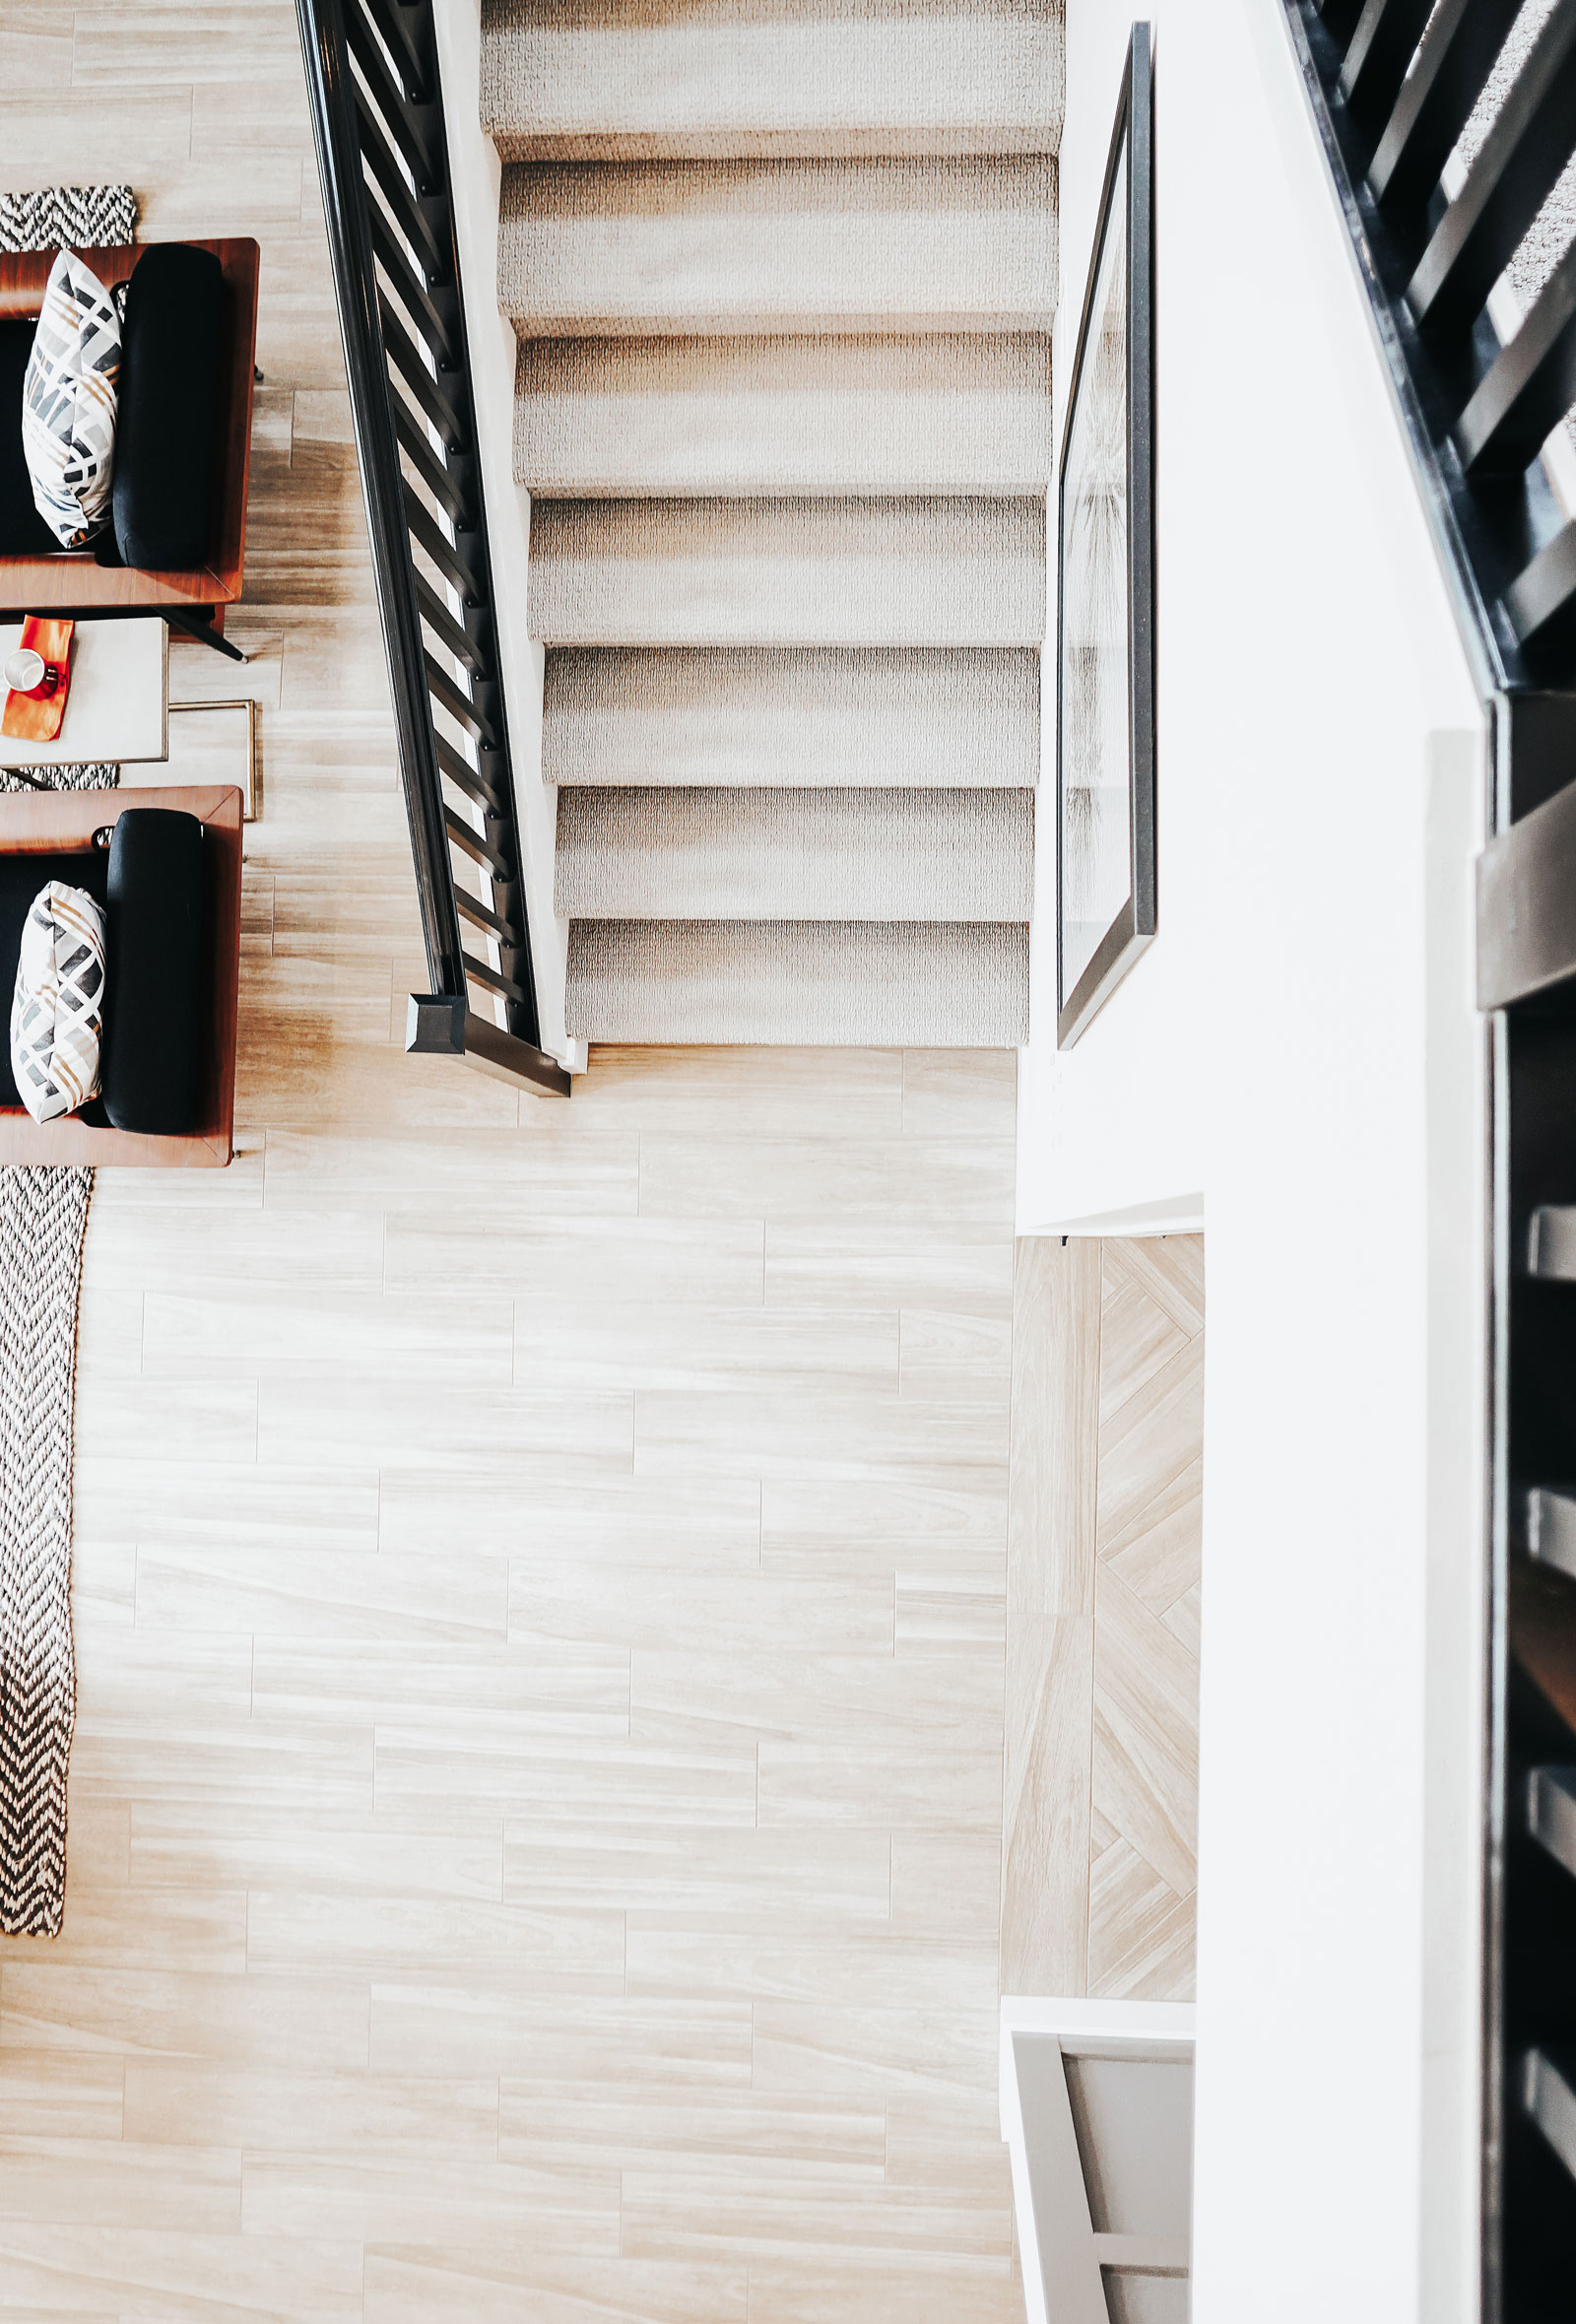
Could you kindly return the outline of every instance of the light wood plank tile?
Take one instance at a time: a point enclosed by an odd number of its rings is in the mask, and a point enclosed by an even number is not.
[[[82,2226],[110,2225],[204,2235],[237,2230],[241,2223],[241,2167],[239,2155],[233,2151],[183,2149],[173,2154],[168,2149],[116,2138],[97,2141],[75,2135],[51,2136],[8,2130],[0,2136],[0,2221],[55,2222]]]
[[[501,1899],[503,1856],[501,1835],[412,1830],[371,1823],[369,1810],[359,1816],[312,1814],[297,1800],[282,1806],[248,1799],[242,1809],[181,1801],[137,1802],[130,1841],[130,1872],[133,1888],[167,1887],[202,1890],[214,1886],[283,1890],[301,1896],[361,1895],[372,1899]]]
[[[370,2251],[365,2268],[365,2324],[430,2324],[433,2317],[464,2316],[475,2324],[516,2324],[527,2314],[534,2324],[747,2324],[748,2271],[741,2265],[555,2258],[551,2255],[510,2263],[479,2259],[464,2247],[448,2251]]]
[[[403,1296],[376,1290],[326,1288],[301,1280],[291,1288],[256,1285],[148,1294],[145,1303],[142,1367],[149,1375],[244,1375],[251,1378],[407,1380],[414,1376],[440,1377],[463,1368],[470,1380],[509,1382],[513,1363],[513,1315],[509,1300],[472,1294]]]
[[[892,1638],[891,1592],[878,1582],[851,1581],[822,1588],[755,1573],[660,1571],[642,1566],[589,1565],[533,1558],[511,1561],[510,1640],[594,1641],[655,1651],[752,1654],[770,1641],[772,1653],[890,1652]]]
[[[855,2008],[830,2004],[771,2001],[755,2004],[755,2088],[765,2092],[841,2093],[862,2101],[903,2094],[945,2095],[955,2090],[978,2094],[994,2087],[998,2067],[993,2045],[998,2027],[997,2010],[927,2012],[920,2017],[902,2009]]]
[[[402,2246],[441,2244],[459,2234],[476,2260],[541,2257],[555,2252],[617,2257],[621,2241],[621,2187],[618,2173],[537,2171],[512,2161],[389,2158],[375,2152],[358,2160],[308,2148],[299,2153],[247,2155],[240,2186],[240,2215],[248,2234],[338,2239]]]
[[[608,1475],[564,1481],[534,1477],[527,1494],[509,1473],[478,1477],[387,1467],[381,1473],[380,1544],[384,1550],[449,1554],[474,1550],[539,1554],[550,1560],[599,1560],[613,1564],[754,1570],[760,1565],[760,1488],[754,1480]]]
[[[899,1385],[899,1321],[893,1313],[780,1311],[756,1304],[721,1306],[653,1301],[564,1305],[557,1299],[534,1297],[515,1300],[514,1375],[515,1385],[617,1390],[739,1389],[774,1395],[804,1386],[829,1390],[894,1392]]]
[[[30,2137],[97,2143],[121,2139],[125,2062],[121,2055],[78,2050],[32,2050],[0,2045],[0,2119],[13,2129],[25,2126]],[[0,1940],[0,1961],[8,1960],[21,1940]]]
[[[762,1218],[772,1227],[835,1220],[988,1226],[999,1235],[1011,1211],[1014,1162],[1012,1146],[982,1146],[978,1139],[912,1138],[895,1142],[829,1136],[750,1141],[720,1135],[699,1150],[692,1142],[654,1132],[641,1137],[640,1209],[643,1216],[682,1219]]]
[[[216,2315],[242,2324],[355,2324],[361,2318],[361,2248],[354,2244],[205,2233],[98,2223],[28,2223],[0,2220],[0,2274],[12,2308],[81,2316],[104,2313],[103,2300],[113,2298],[119,2324],[208,2324]]]
[[[475,1557],[460,1560],[359,1552],[275,1552],[263,1560],[252,1549],[142,1548],[138,1558],[137,1614],[139,1628],[304,1638],[380,1639],[502,1639],[507,1627],[508,1566],[502,1558]],[[250,1655],[247,1651],[247,1708],[251,1707]]]
[[[469,1984],[521,1982],[532,1991],[623,1992],[624,1981],[624,1918],[620,1912],[547,1912],[466,1896],[416,1896],[392,1886],[383,1892],[321,1893],[251,1889],[245,1900],[244,1953],[250,1968],[357,1972],[372,1978],[413,1977]]]
[[[765,1298],[772,1305],[910,1307],[1004,1320],[1012,1313],[1014,1246],[994,1222],[960,1232],[960,1223],[949,1213],[926,1226],[873,1219],[852,1226],[841,1223],[838,1209],[830,1205],[821,1218],[794,1225],[772,1220],[765,1228]]]
[[[844,2007],[909,2009],[920,2013],[991,2010],[997,2001],[997,1959],[993,1942],[928,1941],[869,1931],[831,1935],[825,1931],[717,1930],[705,1916],[630,1916],[625,1972],[630,1995],[674,1999],[694,1994],[727,2001],[826,2003]]]
[[[750,2004],[687,1998],[678,2000],[555,1993],[548,2008],[527,1991],[500,1992],[493,1986],[422,1985],[388,1982],[372,1988],[371,2054],[374,2071],[454,2077],[487,2076],[624,2084],[643,2078],[741,2090],[752,2086],[753,2015]]]
[[[570,1836],[553,1826],[512,1820],[504,1826],[504,1893],[509,1900],[542,1909],[645,1910],[708,1915],[719,1931],[737,1920],[776,1919],[783,1927],[807,1918],[818,1925],[886,1923],[891,1899],[892,1840],[883,1830],[810,1831],[754,1828],[726,1832],[656,1826],[604,1827]]]
[[[504,2079],[499,2088],[499,2157],[544,2168],[598,2171],[678,2168],[710,2181],[768,2164],[781,2180],[828,2174],[879,2186],[885,2175],[887,2119],[880,2105],[860,2109],[838,2101],[705,2088],[678,2081],[586,2091],[576,2079],[561,2083]]]
[[[0,2047],[89,2049],[130,2056],[145,2053],[268,2066],[316,2063],[326,2070],[353,2070],[366,2064],[368,1991],[364,1982],[296,1975],[219,1975],[198,1971],[86,1967],[6,1958],[0,1967]]]
[[[443,2162],[467,2158],[483,2163],[494,2159],[497,2116],[497,2081],[488,2077],[463,2079],[392,2074],[376,2069],[357,2074],[288,2071],[208,2061],[130,2057],[126,2063],[125,2136],[179,2146],[239,2148],[249,2153],[297,2153],[308,2126],[315,2152],[358,2162],[370,2153],[386,2158]]]
[[[907,1136],[931,1136],[960,1133],[1013,1146],[1016,1138],[1018,1052],[1010,1049],[909,1049],[902,1052],[903,1091],[902,1129]]]

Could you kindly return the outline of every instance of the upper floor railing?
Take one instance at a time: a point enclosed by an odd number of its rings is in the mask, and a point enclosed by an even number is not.
[[[1558,238],[1566,189],[1558,185],[1576,148],[1576,0],[1558,0],[1535,33],[1514,32],[1515,0],[1282,0],[1311,105],[1351,235],[1383,352],[1483,694],[1576,683],[1576,444],[1556,433],[1576,397],[1576,256]],[[1564,233],[1576,223],[1576,188],[1571,189]]]
[[[383,630],[431,994],[412,996],[407,1048],[458,1055],[503,1078],[561,1096],[570,1087],[564,1070],[541,1046],[459,269],[431,0],[296,0],[380,617]]]
[[[1478,1003],[1490,1018],[1487,1081],[1490,1280],[1485,1357],[1488,1375],[1482,1888],[1481,2324],[1534,2324],[1570,2311],[1576,2273],[1576,448],[1569,422],[1576,380],[1576,0],[1523,8],[1510,0],[1281,0],[1473,668],[1490,715],[1489,839],[1478,865]]]

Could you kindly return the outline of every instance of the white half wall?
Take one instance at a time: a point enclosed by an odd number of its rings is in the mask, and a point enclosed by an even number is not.
[[[1465,2324],[1475,2315],[1477,1887],[1480,1647],[1484,1029],[1472,1005],[1471,861],[1481,840],[1484,728],[1277,0],[1154,0],[1157,112],[1158,936],[1073,1052],[1054,1051],[1054,717],[1047,715],[1033,1027],[1019,1077],[1019,1231],[1158,1230],[1208,1215],[1208,1273],[1194,2313],[1210,2324]],[[1054,354],[1059,398],[1067,380],[1131,13],[1107,0],[1068,0],[1068,99],[1060,176],[1064,300]]]
[[[482,129],[480,107],[481,0],[437,0],[434,8],[455,221],[480,446],[502,677],[542,1046],[574,1073],[586,1070],[585,1044],[567,1037],[564,1014],[568,922],[555,912],[557,788],[542,781],[544,648],[529,638],[526,616],[531,504],[529,492],[514,480],[512,461],[514,389],[518,341],[496,299],[500,166],[496,150]]]

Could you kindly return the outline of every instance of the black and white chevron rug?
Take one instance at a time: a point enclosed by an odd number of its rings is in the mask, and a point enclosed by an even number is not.
[[[90,1167],[0,1168],[0,1933],[57,1935],[62,1923],[65,1884],[68,1764],[75,1713],[75,1677],[70,1609],[73,1428],[78,1297],[83,1247],[94,1175]],[[0,196],[0,248],[15,250],[130,242],[138,214],[130,187],[52,188]],[[119,767],[99,764],[38,770],[51,787],[92,788],[118,784]],[[0,786],[14,791],[32,786],[0,773]],[[0,1014],[9,1022],[9,995],[0,994]]]

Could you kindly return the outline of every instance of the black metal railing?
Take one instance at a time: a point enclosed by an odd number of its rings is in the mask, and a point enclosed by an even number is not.
[[[1562,179],[1576,153],[1576,0],[1563,0],[1520,30],[1515,0],[1282,0],[1308,100],[1333,176],[1460,626],[1491,722],[1489,839],[1478,869],[1478,1001],[1492,1022],[1487,1070],[1491,1269],[1488,1327],[1487,1693],[1483,1888],[1482,2324],[1537,2324],[1572,2313],[1576,2279],[1576,528],[1570,510],[1576,444],[1564,438],[1576,393],[1576,259]]]
[[[457,1055],[497,1075],[557,1095],[568,1095],[568,1075],[541,1046],[453,213],[431,0],[296,0],[380,616],[383,629],[431,994],[412,996],[406,1047]]]

